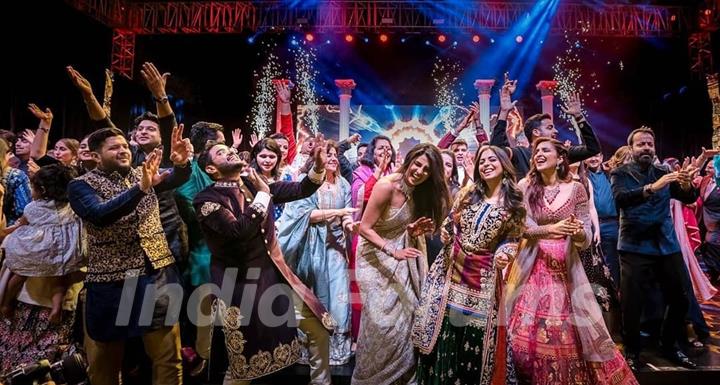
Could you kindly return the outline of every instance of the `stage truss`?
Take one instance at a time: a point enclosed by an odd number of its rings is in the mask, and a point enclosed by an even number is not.
[[[498,32],[507,30],[528,14],[533,2],[471,2],[469,6],[440,6],[434,1],[319,1],[313,8],[289,7],[285,1],[257,1],[131,2],[123,0],[65,0],[69,4],[114,29],[113,40],[113,71],[132,79],[133,60],[135,35],[264,32],[276,32],[293,30],[338,33],[433,33],[439,31],[450,33]],[[612,4],[593,7],[587,5],[562,2],[552,22],[550,34],[571,33],[582,29],[585,36],[628,37],[669,37],[687,34],[697,19],[692,10],[686,7]]]

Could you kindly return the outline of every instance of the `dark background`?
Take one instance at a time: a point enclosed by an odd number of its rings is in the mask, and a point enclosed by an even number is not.
[[[711,107],[703,79],[692,79],[689,69],[687,36],[669,39],[591,38],[584,43],[583,74],[595,73],[601,87],[584,100],[605,152],[610,153],[625,141],[628,132],[643,124],[652,126],[658,134],[658,151],[661,156],[689,155],[710,144],[711,128]],[[66,76],[64,66],[72,65],[91,80],[98,98],[102,99],[103,70],[110,66],[111,30],[60,1],[34,1],[12,2],[12,10],[4,12],[3,35],[5,53],[0,128],[19,129],[37,126],[36,119],[25,109],[28,102],[51,108],[56,116],[51,140],[63,137],[79,138],[91,130],[80,95]],[[246,119],[250,110],[254,85],[253,71],[264,63],[267,43],[277,43],[276,54],[291,63],[287,34],[261,34],[249,45],[246,34],[231,35],[191,35],[138,36],[135,61],[135,77],[132,81],[116,76],[112,119],[122,128],[128,128],[133,116],[145,108],[155,109],[149,94],[140,80],[139,66],[146,61],[153,61],[161,71],[173,73],[167,87],[182,121],[188,125],[201,119],[220,122],[227,128],[242,127],[247,134],[251,130]],[[391,35],[390,44],[380,44],[374,34],[366,44],[357,35],[354,44],[346,44],[341,34],[316,36],[318,80],[317,89],[323,103],[337,103],[336,89],[331,80],[337,78],[354,78],[358,86],[353,95],[353,104],[435,104],[435,97],[431,75],[436,55],[455,60],[468,68],[479,58],[496,48],[485,36],[482,43],[473,45],[467,36],[448,36],[459,41],[458,49],[437,46],[432,35],[407,35],[407,43],[398,42],[402,35]],[[540,110],[539,92],[533,87],[537,81],[552,78],[552,64],[567,46],[561,36],[545,38],[536,66],[529,63],[530,79],[516,94],[526,116]],[[503,61],[496,65],[463,74],[464,102],[469,103],[475,96],[471,78],[496,77],[496,85],[502,81]],[[720,62],[717,54],[718,36],[714,33],[716,64]],[[322,44],[327,37],[333,40],[331,45]],[[558,126],[567,125],[559,119]]]

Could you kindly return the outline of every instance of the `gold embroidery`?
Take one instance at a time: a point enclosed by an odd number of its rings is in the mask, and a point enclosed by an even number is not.
[[[280,370],[297,362],[300,357],[301,345],[297,337],[288,344],[281,344],[273,349],[272,355],[269,351],[259,351],[248,359],[243,353],[247,341],[241,331],[239,330],[242,318],[239,308],[234,306],[226,307],[223,301],[217,300],[215,304],[223,323],[229,362],[229,369],[232,379],[249,380],[261,377]]]
[[[220,209],[221,205],[215,202],[206,202],[202,205],[201,210],[201,214],[204,216],[208,216],[214,212]]]

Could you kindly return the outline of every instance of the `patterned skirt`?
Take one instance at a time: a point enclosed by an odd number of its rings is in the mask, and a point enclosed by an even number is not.
[[[41,359],[47,359],[52,363],[62,358],[62,354],[70,347],[72,330],[75,318],[75,313],[70,311],[63,311],[61,324],[53,325],[49,323],[50,308],[17,302],[14,315],[11,320],[4,319],[0,320],[0,375],[22,364],[34,363]]]
[[[481,369],[484,333],[484,328],[471,324],[464,326],[454,326],[455,322],[452,322],[452,310],[447,308],[434,350],[428,355],[420,355],[418,366],[417,377],[418,385],[469,384],[479,384],[481,379]]]
[[[592,384],[603,385],[638,384],[619,351],[615,349],[613,359],[603,362],[588,362],[583,358],[581,341],[574,324],[565,257],[565,241],[545,241],[540,243],[535,265],[510,315],[509,328],[511,335],[510,344],[520,384],[545,385],[569,385]]]
[[[584,250],[579,251],[579,256],[588,280],[591,285],[597,301],[603,311],[608,313],[611,309],[619,307],[616,284],[612,279],[610,271],[606,263],[602,253],[602,249],[597,245],[594,245]]]

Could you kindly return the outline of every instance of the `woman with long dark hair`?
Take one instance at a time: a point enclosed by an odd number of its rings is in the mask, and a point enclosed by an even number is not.
[[[512,373],[506,373],[505,356],[507,344],[498,334],[497,322],[502,286],[502,270],[514,256],[523,230],[526,212],[521,193],[515,182],[514,169],[506,152],[496,146],[483,146],[478,150],[474,166],[474,183],[462,189],[442,227],[445,247],[433,264],[423,286],[421,300],[413,326],[413,342],[420,352],[418,375],[418,384],[489,384],[496,369],[500,378],[507,378]]]
[[[638,384],[633,374],[610,337],[577,252],[588,248],[592,239],[588,207],[588,195],[582,184],[571,180],[569,173],[568,151],[563,144],[550,138],[538,138],[533,144],[531,170],[520,184],[524,190],[526,206],[529,211],[526,221],[525,242],[510,271],[505,296],[510,351],[519,382],[525,384],[584,383],[601,384]]]
[[[357,358],[352,380],[353,385],[374,385],[414,382],[417,361],[410,338],[413,316],[420,294],[420,287],[428,268],[425,254],[425,233],[435,232],[444,218],[449,204],[449,197],[443,173],[442,158],[439,150],[433,144],[420,144],[413,148],[398,171],[379,180],[375,186],[361,221],[359,231],[361,236],[357,252],[357,276],[364,310],[357,345]]]

